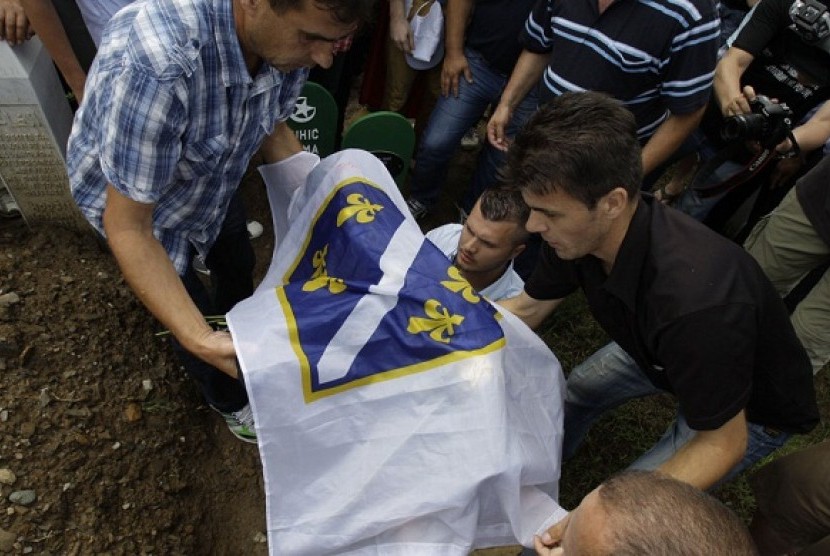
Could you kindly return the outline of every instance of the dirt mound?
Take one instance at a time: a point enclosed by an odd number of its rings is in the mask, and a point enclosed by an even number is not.
[[[155,336],[159,325],[133,296],[115,264],[91,235],[51,229],[29,232],[20,220],[0,222],[0,403],[0,552],[47,554],[264,554],[264,500],[257,448],[237,441],[202,403],[195,387],[179,366],[165,338]]]

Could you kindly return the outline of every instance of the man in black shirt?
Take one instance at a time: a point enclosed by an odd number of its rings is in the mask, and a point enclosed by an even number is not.
[[[819,421],[809,360],[795,335],[783,303],[755,262],[740,248],[690,218],[639,193],[643,169],[633,116],[616,101],[600,93],[563,94],[532,117],[509,150],[505,179],[518,187],[531,210],[527,231],[540,233],[545,243],[539,261],[522,294],[501,303],[532,327],[538,326],[566,296],[581,286],[595,318],[614,341],[570,372],[566,397],[564,458],[573,453],[593,421],[605,411],[636,397],[664,391],[677,396],[678,417],[665,436],[631,467],[657,469],[703,489],[725,480],[781,446],[792,433],[807,432]]]

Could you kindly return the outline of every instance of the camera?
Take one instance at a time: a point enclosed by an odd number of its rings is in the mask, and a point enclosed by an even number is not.
[[[724,141],[744,140],[757,141],[765,148],[772,148],[788,137],[792,126],[792,112],[786,104],[772,102],[767,96],[757,95],[754,100],[750,101],[751,113],[734,116],[726,118],[721,131]]]
[[[815,43],[830,36],[830,13],[825,5],[817,0],[795,0],[791,6],[789,11],[790,17],[793,23],[791,27],[803,40],[809,43]]]

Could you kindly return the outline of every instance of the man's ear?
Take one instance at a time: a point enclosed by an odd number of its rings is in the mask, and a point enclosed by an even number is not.
[[[599,203],[599,206],[607,217],[614,219],[618,217],[625,211],[628,206],[630,199],[628,192],[623,187],[617,187],[602,197]]]
[[[516,258],[517,257],[523,252],[525,251],[527,246],[526,243],[522,243],[516,246],[515,246],[512,252],[511,256],[511,260]]]
[[[255,12],[257,7],[259,3],[265,1],[267,2],[269,0],[236,0],[242,9],[250,13]]]

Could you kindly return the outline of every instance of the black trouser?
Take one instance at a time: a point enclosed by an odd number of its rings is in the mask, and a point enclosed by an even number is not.
[[[207,255],[205,263],[210,270],[211,292],[207,289],[189,263],[182,280],[186,289],[196,305],[204,315],[224,315],[238,302],[253,294],[253,272],[255,257],[246,226],[246,217],[240,194],[238,190],[230,202],[219,236]],[[186,351],[174,337],[173,346],[188,374],[198,382],[207,403],[223,412],[237,411],[248,403],[247,393],[241,381],[234,379]]]

